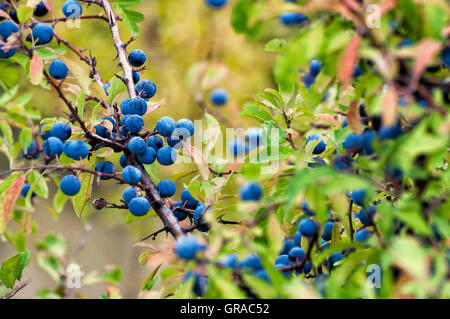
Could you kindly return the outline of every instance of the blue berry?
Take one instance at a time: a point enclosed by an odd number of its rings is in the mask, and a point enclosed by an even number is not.
[[[49,157],[52,158],[56,157],[56,155],[60,156],[63,151],[63,143],[59,138],[51,136],[52,137],[50,137],[44,141],[43,148],[44,153]]]
[[[128,205],[130,213],[138,217],[146,215],[150,209],[150,204],[146,197],[137,197],[132,199],[131,200]]]
[[[362,140],[362,150],[367,154],[372,154],[373,152],[372,143],[373,141],[376,137],[376,132],[372,130],[366,130],[368,131],[364,131],[361,136]]]
[[[146,147],[144,154],[138,155],[138,159],[141,163],[146,164],[152,164],[156,159],[156,151],[151,147]]]
[[[227,144],[227,149],[229,153],[233,155],[235,157],[237,157],[244,154],[245,152],[246,146],[244,141],[238,138],[236,138],[232,140]]]
[[[256,201],[260,200],[263,194],[263,191],[261,187],[258,183],[247,183],[242,186],[240,190],[240,194],[241,200],[246,201]]]
[[[337,156],[336,156],[333,161],[333,167],[338,170],[343,171],[350,170],[352,167],[354,161],[352,157],[350,155],[346,154],[341,154]]]
[[[122,167],[123,168],[129,165],[128,161],[125,155],[126,154],[122,154],[120,158],[119,162]]]
[[[225,89],[221,88],[216,88],[218,89],[213,90],[210,95],[210,100],[212,104],[218,106],[222,106],[226,104],[228,100],[228,93]]]
[[[131,99],[129,98],[127,98],[123,100],[120,107],[121,109],[122,114],[126,115],[131,114],[130,111],[130,103]]]
[[[131,115],[126,118],[124,128],[127,132],[134,134],[138,134],[142,129],[144,126],[144,118],[143,120],[142,116],[136,115]]]
[[[141,97],[145,99],[149,99],[153,97],[156,94],[157,88],[154,82],[150,80],[141,80],[136,86],[136,94]]]
[[[294,247],[289,250],[288,254],[291,260],[296,261],[300,261],[305,257],[305,253],[303,249],[299,247]]]
[[[95,171],[107,174],[111,174],[111,175],[115,173],[115,166],[112,162],[108,161],[103,161],[96,164]],[[108,180],[112,178],[107,176],[106,176],[102,176],[101,179],[104,180]]]
[[[156,124],[156,128],[159,134],[165,137],[170,137],[176,125],[174,120],[172,118],[165,116],[167,117],[164,117],[160,118]]]
[[[359,106],[359,113],[361,118],[364,118],[368,116],[368,115],[365,108],[365,104],[363,101]]]
[[[158,136],[150,136],[148,139],[148,146],[153,148],[156,151],[160,149],[160,148],[164,146],[164,142],[162,138]]]
[[[305,218],[301,220],[298,226],[299,231],[303,234],[302,235],[309,238],[316,234],[318,230],[318,226],[316,222],[313,219],[309,218]]]
[[[117,125],[116,122],[113,118],[109,117],[105,117],[100,120],[98,121],[106,121],[110,122],[113,126],[112,132],[113,131],[114,133],[117,129]]]
[[[449,68],[450,66],[450,45],[447,45],[443,50],[441,54],[443,63],[444,63],[447,68]]]
[[[166,198],[171,196],[175,194],[176,190],[176,186],[174,182],[170,180],[166,179],[159,182],[157,186],[157,189],[161,196],[161,197]]]
[[[288,253],[292,247],[293,248],[295,245],[295,243],[293,239],[289,238],[285,238],[283,244],[283,248],[281,253],[284,254],[288,254]]]
[[[301,239],[302,235],[300,231],[298,231],[294,234],[293,239],[296,246],[301,247]]]
[[[367,210],[367,212],[363,207],[359,212],[358,217],[363,225],[366,226],[372,226],[373,224],[373,222],[372,221],[376,212],[376,206],[372,205],[371,204]]]
[[[0,58],[2,59],[6,59],[11,57],[16,53],[16,49],[15,48],[11,49],[3,49],[4,45],[0,43]]]
[[[74,160],[78,160],[83,159],[87,157],[89,153],[89,147],[87,143],[81,140],[70,140],[65,143],[64,144],[63,150],[66,155],[70,158]]]
[[[302,210],[303,208],[304,213],[310,216],[313,216],[315,214],[313,210],[310,209],[306,200],[303,200],[301,204]]]
[[[181,202],[174,202],[173,205],[172,210],[174,215],[177,219],[178,221],[182,221],[187,218],[187,214],[182,207],[183,207],[183,203]]]
[[[316,76],[310,73],[308,73],[302,77],[302,81],[307,89],[309,89],[311,85],[315,84]]]
[[[60,80],[65,79],[68,73],[68,68],[65,63],[61,60],[57,59],[52,62],[49,67],[49,72],[52,77],[58,80]]]
[[[67,17],[75,19],[80,17],[82,13],[82,6],[75,0],[69,0],[65,2],[62,8],[63,12],[63,14]]]
[[[359,65],[356,65],[353,72],[352,77],[356,79],[357,78],[363,75],[364,73],[364,72]]]
[[[63,141],[67,140],[71,135],[72,134],[72,130],[69,124],[64,122],[58,122],[54,124],[53,125],[50,131],[51,136],[56,137]]]
[[[335,252],[328,257],[327,262],[327,267],[331,270],[334,266],[334,264],[343,259],[343,257],[341,253],[339,252]]]
[[[133,83],[136,84],[140,81],[140,73],[138,71],[134,70],[133,69],[132,74]]]
[[[262,129],[257,127],[251,127],[253,128],[249,128],[246,132],[245,140],[247,145],[248,145],[249,151],[250,151],[257,148],[261,146],[262,142]]]
[[[310,61],[309,70],[310,74],[312,74],[316,76],[319,74],[321,69],[323,65],[319,60],[313,59]]]
[[[124,202],[128,204],[131,200],[137,197],[138,197],[138,191],[137,189],[133,187],[129,187],[124,190],[122,194],[122,199],[123,197]]]
[[[207,277],[197,273],[196,272],[188,271],[183,279],[184,282],[188,281],[190,278],[194,278],[193,292],[198,296],[201,297],[205,295],[208,285],[208,279]]]
[[[304,14],[297,12],[285,12],[287,13],[282,13],[279,17],[279,21],[285,25],[289,26],[301,24],[308,20],[308,19]]]
[[[356,134],[351,134],[349,135],[348,135],[343,143],[343,146],[346,151],[350,153],[355,153],[360,151],[362,146],[362,137]]]
[[[35,40],[37,44],[41,45],[42,44],[46,44],[50,42],[53,39],[54,33],[53,27],[51,25],[44,23],[38,23],[33,27],[32,32],[33,39]]]
[[[305,274],[307,274],[312,270],[312,266],[311,263],[305,263],[303,267],[303,270]]]
[[[13,33],[17,33],[19,30],[17,26],[13,21],[9,20],[5,20],[0,23],[0,34],[2,38],[6,39]]]
[[[46,15],[48,12],[48,10],[42,0],[40,3],[38,3],[34,9],[33,14],[36,16],[40,17]]]
[[[228,0],[205,0],[205,3],[211,7],[215,9],[219,9],[223,7],[227,4]]]
[[[180,119],[176,124],[175,128],[188,130],[186,131],[189,132],[189,136],[192,136],[194,133],[195,132],[194,125],[191,120],[187,119]]]
[[[110,138],[111,134],[110,133],[106,127],[100,125],[96,125],[95,127],[94,125],[95,133],[101,137],[106,138]]]
[[[185,207],[191,209],[195,209],[199,203],[199,201],[194,198],[187,189],[184,189],[181,194],[181,201]]]
[[[35,141],[31,141],[30,145],[27,149],[27,151],[25,155],[26,157],[34,159],[38,158],[40,155],[40,151],[38,143]]]
[[[141,181],[142,175],[141,171],[137,168],[133,166],[129,165],[125,167],[122,172],[122,177],[126,183],[130,184],[131,185],[135,185]]]
[[[177,239],[174,249],[179,258],[186,260],[191,260],[195,258],[199,250],[205,249],[206,247],[198,242],[197,238],[191,235],[187,235],[181,237]]]
[[[256,254],[251,254],[240,263],[240,267],[243,268],[250,268],[254,270],[264,269],[263,268],[263,266],[259,256],[255,255]]]
[[[26,183],[25,183],[22,188],[21,191],[21,195],[24,197],[26,197],[31,187],[30,184]]]
[[[236,254],[229,254],[225,256],[225,258],[219,263],[224,267],[234,269],[238,268],[238,259]]]
[[[209,209],[205,212],[205,207],[203,204],[199,204],[195,210],[193,215],[195,224],[204,224],[197,227],[197,228],[199,231],[206,232],[210,230],[210,225],[206,223],[205,224],[204,216]]]
[[[333,226],[334,228],[334,222],[330,221],[329,221],[325,223],[323,227],[323,231],[322,236],[321,236],[323,240],[327,241],[331,240],[332,236]]]
[[[127,106],[128,108],[124,109],[122,106],[121,109],[123,114],[136,114],[142,116],[147,113],[147,103],[143,98],[139,97],[136,97],[129,100]]]
[[[283,255],[278,256],[275,261],[275,264],[281,264],[285,266],[289,266],[291,262],[289,255],[285,254],[281,254]]]
[[[138,155],[142,155],[146,152],[147,148],[147,144],[145,140],[142,138],[138,136],[134,136],[129,142],[128,145],[129,149],[133,154]]]
[[[77,194],[80,191],[81,187],[81,183],[78,177],[77,177],[73,175],[66,175],[61,179],[60,184],[60,188],[63,193],[68,196],[73,196]]]
[[[264,281],[268,283],[271,283],[271,280],[266,270],[264,269],[260,269],[255,271],[254,271],[253,275]],[[283,264],[282,266],[284,266]]]
[[[313,168],[324,166],[326,165],[326,163],[322,158],[318,157],[313,157],[311,162],[308,163],[308,167]]]
[[[363,242],[367,241],[367,239],[371,236],[371,232],[369,230],[365,229],[360,229],[362,230],[357,231],[354,238],[355,242]]]
[[[307,144],[313,140],[319,140],[319,142],[315,147],[312,153],[316,155],[321,153],[325,151],[326,147],[326,145],[321,135],[317,134],[312,134],[307,138],[306,143]]]
[[[143,65],[145,63],[146,59],[147,58],[145,53],[141,50],[139,49],[135,49],[129,54],[128,58],[129,64],[135,67],[139,67]]]
[[[171,147],[161,147],[157,152],[157,158],[158,162],[162,165],[167,166],[174,164],[176,160],[177,156],[177,154],[175,150]]]
[[[353,201],[356,205],[363,206],[364,206],[366,191],[364,190],[356,190],[352,192],[351,197]]]
[[[380,133],[381,139],[394,139],[401,135],[403,131],[400,122],[396,122],[398,123],[390,127],[381,126]]]

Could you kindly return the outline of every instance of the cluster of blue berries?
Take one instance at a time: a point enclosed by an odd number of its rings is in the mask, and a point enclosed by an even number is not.
[[[8,37],[15,33],[20,32],[18,27],[19,21],[17,15],[17,11],[11,6],[12,9],[8,11],[8,7],[4,4],[0,4],[0,10],[7,12],[11,19],[6,19],[0,23],[0,39],[2,42],[6,42]],[[31,28],[31,33],[27,38],[28,41],[33,41],[38,45],[42,45],[50,43],[54,36],[54,29],[50,24],[44,23],[36,23]],[[83,10],[81,4],[75,0],[68,0],[63,5],[62,10],[64,15],[69,18],[74,19],[79,18]],[[50,67],[50,72],[53,77],[58,80],[61,80],[65,78],[67,74],[67,68],[61,60],[59,62]],[[48,12],[48,9],[43,1],[40,1],[35,7],[33,12],[34,16],[39,17],[45,16]],[[4,48],[4,45],[0,43],[0,58],[11,58],[16,52],[16,48]]]

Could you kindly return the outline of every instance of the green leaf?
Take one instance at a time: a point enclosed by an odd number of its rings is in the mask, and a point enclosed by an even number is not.
[[[29,194],[33,193],[34,192],[41,197],[46,198],[48,198],[48,192],[49,192],[47,183],[45,178],[40,172],[36,170],[32,170],[28,175],[28,181],[30,185],[30,190]]]
[[[0,60],[0,68],[2,71],[0,75],[0,80],[2,84],[8,88],[14,87],[18,82],[20,78],[21,74],[21,72],[17,65],[11,64],[4,60]]]
[[[161,264],[157,266],[152,272],[144,281],[141,286],[141,290],[148,291],[150,291],[154,284],[157,280],[159,278],[155,277],[162,264]]]
[[[61,275],[64,271],[64,270],[59,260],[55,257],[51,255],[46,254],[45,252],[42,252],[37,255],[37,261],[39,266],[48,274],[51,279],[55,281],[58,285],[61,284]]]
[[[122,275],[122,269],[119,267],[115,267],[115,268],[109,271],[102,274],[100,278],[105,282],[115,285],[119,285]]]
[[[63,47],[57,46],[50,46],[47,48],[40,48],[34,51],[44,60],[51,60],[58,59],[59,56],[55,53],[54,54],[55,51],[62,55],[65,55],[67,51],[67,49]]]
[[[263,25],[263,20],[256,20],[263,6],[255,1],[251,0],[239,0],[233,8],[231,19],[231,23],[236,33],[245,34],[248,39],[251,40],[257,37],[260,33],[262,29]]]
[[[67,248],[66,242],[64,238],[64,237],[56,235],[52,233],[47,235],[43,241],[36,244],[36,248],[39,250],[45,250],[49,251],[50,254],[56,257],[61,258],[65,256]]]
[[[82,216],[86,209],[86,205],[87,201],[91,198],[92,191],[92,187],[94,180],[95,176],[94,174],[84,173],[81,177],[81,189],[79,193],[74,196],[72,200],[75,212],[78,217]],[[88,165],[88,169],[95,170],[95,160],[91,160]]]
[[[20,5],[17,11],[17,16],[19,20],[20,23],[23,24],[27,22],[33,15],[33,8],[27,5]]]
[[[26,152],[31,143],[32,139],[32,129],[27,127],[27,128],[22,129],[19,135],[19,142],[23,151]]]
[[[144,15],[140,12],[128,9],[129,8],[137,5],[141,2],[140,0],[128,1],[119,0],[114,2],[114,6],[115,10],[123,19],[123,21],[127,27],[129,32],[134,35],[139,33],[139,29],[138,24],[144,21]]]
[[[273,39],[266,44],[264,49],[268,52],[284,52],[286,47],[287,43],[285,39],[281,39],[275,38],[277,39]]]
[[[256,119],[257,120],[262,123],[266,122],[267,121],[274,121],[274,120],[271,115],[267,112],[261,109],[253,103],[248,103],[246,104],[245,104],[241,112],[240,111],[240,115],[245,116]]]
[[[0,279],[3,285],[9,288],[13,288],[16,280],[20,280],[22,276],[23,269],[27,266],[29,258],[30,253],[31,252],[27,250],[18,254],[11,258],[4,261],[1,266],[0,273]]]
[[[65,204],[70,197],[66,195],[58,188],[58,190],[54,197],[53,203],[54,209],[55,209],[57,213],[61,213],[63,209]]]

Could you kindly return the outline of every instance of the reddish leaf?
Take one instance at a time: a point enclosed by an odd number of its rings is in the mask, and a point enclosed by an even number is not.
[[[148,102],[147,105],[147,109],[146,114],[148,114],[153,112],[160,108],[161,106],[165,104],[166,100],[166,98],[164,98],[157,102]]]
[[[335,126],[339,126],[340,124],[339,122],[335,120],[335,119],[332,115],[328,114],[315,114],[315,117],[325,121],[329,122]]]
[[[54,6],[52,0],[42,0],[42,1],[44,5],[48,10],[48,11],[53,12],[54,8]]]
[[[10,219],[13,208],[21,192],[23,186],[25,182],[25,175],[22,175],[8,187],[8,188],[2,195],[0,201],[0,234],[2,234],[6,229],[8,223]]]
[[[383,125],[389,127],[395,125],[395,124],[397,120],[397,114],[398,96],[396,91],[394,87],[390,85],[385,93],[383,97],[382,112],[382,121]]]
[[[419,80],[423,72],[427,66],[441,50],[441,43],[435,40],[431,39],[425,39],[415,46],[414,51],[415,61],[413,69],[413,73],[411,85],[411,88],[414,89],[416,88]]]
[[[358,101],[355,100],[351,102],[349,110],[347,114],[347,116],[348,126],[355,132],[359,134],[362,132],[361,121],[359,112]]]
[[[341,54],[339,58],[338,66],[337,75],[342,84],[344,88],[348,86],[352,77],[354,70],[355,64],[357,63],[358,53],[358,49],[361,39],[359,35],[354,35],[350,42]]]
[[[31,82],[33,85],[37,85],[41,83],[43,76],[43,71],[44,67],[43,62],[39,55],[35,53],[34,53],[30,62],[30,76]]]
[[[156,247],[148,243],[140,242],[133,244],[132,248],[133,247],[141,247],[149,249],[156,252],[160,252],[160,250]]]
[[[209,170],[209,166],[201,151],[196,148],[190,144],[186,143],[187,142],[182,142],[185,149],[191,157],[198,169],[200,174],[205,181],[207,181],[209,177],[210,172]]]

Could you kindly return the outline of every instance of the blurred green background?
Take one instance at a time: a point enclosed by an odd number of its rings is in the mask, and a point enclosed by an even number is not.
[[[271,70],[276,55],[264,51],[264,44],[277,35],[285,37],[292,31],[278,24],[275,13],[271,19],[268,12],[269,21],[258,40],[250,41],[233,31],[230,24],[233,0],[222,10],[212,10],[201,0],[184,1],[178,0],[144,0],[138,10],[144,14],[145,20],[140,26],[140,34],[128,49],[140,48],[146,52],[148,70],[141,73],[141,79],[151,79],[156,83],[158,90],[152,101],[166,100],[165,105],[150,115],[146,116],[146,127],[152,128],[160,116],[170,116],[177,120],[181,118],[196,120],[203,118],[204,110],[195,103],[194,96],[206,99],[213,87],[225,87],[228,91],[231,99],[225,108],[211,110],[225,128],[227,121],[235,127],[247,128],[256,124],[237,116],[244,102],[267,87],[274,87]],[[95,212],[90,206],[87,221],[78,219],[69,202],[56,221],[45,207],[52,205],[53,195],[47,200],[35,198],[33,217],[37,224],[38,235],[30,236],[28,246],[32,251],[30,267],[26,268],[23,279],[32,279],[28,286],[17,294],[17,298],[31,298],[39,288],[55,289],[55,284],[37,264],[35,243],[41,241],[50,232],[63,235],[67,241],[69,257],[78,245],[85,223],[89,222],[93,227],[87,238],[86,244],[78,259],[84,273],[95,271],[104,272],[104,264],[113,264],[122,267],[123,274],[120,290],[124,298],[135,298],[143,281],[152,270],[139,264],[138,257],[142,249],[130,247],[141,238],[160,228],[162,223],[156,218],[150,218],[124,225],[125,213],[111,209]],[[120,69],[113,60],[116,54],[107,23],[101,20],[81,20],[81,29],[69,29],[65,23],[59,23],[55,29],[63,38],[97,58],[99,71],[104,80],[110,80]],[[43,118],[63,115],[65,107],[53,91],[46,91],[39,87],[29,87],[28,81],[24,78],[21,93],[31,91],[34,95],[33,103],[42,113]],[[192,89],[186,79],[193,65],[202,63],[214,64],[224,76],[218,82],[208,86],[205,90]],[[118,186],[113,182],[107,182],[95,187],[92,199],[105,196],[110,202],[119,202],[124,186]],[[83,287],[76,291],[94,299],[104,293],[104,284]],[[166,178],[184,169],[179,164],[160,169],[160,177]],[[0,247],[0,259],[11,257],[15,252],[8,242],[1,242]],[[63,1],[53,1],[56,10],[43,18],[62,17],[61,8]],[[84,5],[83,15],[99,13],[99,9],[94,6],[88,8]],[[125,26],[121,24],[121,35],[125,43],[130,36]],[[1,155],[0,164],[1,171],[8,169],[6,158]],[[68,52],[68,57],[83,64],[73,53]],[[113,155],[112,161],[118,163],[118,155]],[[55,185],[49,194],[56,193]],[[163,234],[158,240],[166,238]],[[207,102],[207,108],[212,108]]]

